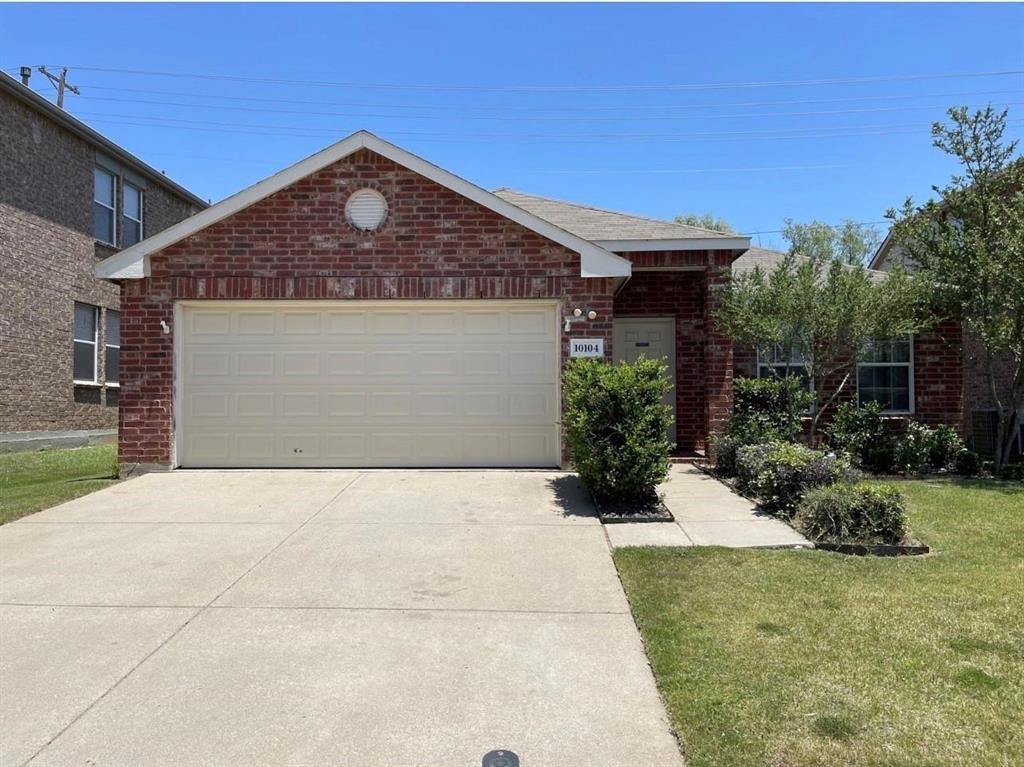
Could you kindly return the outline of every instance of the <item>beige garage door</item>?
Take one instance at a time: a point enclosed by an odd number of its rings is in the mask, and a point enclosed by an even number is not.
[[[551,467],[559,464],[556,308],[553,303],[456,301],[364,303],[365,302],[268,302],[182,304],[178,321],[183,328],[178,351],[177,436],[178,463],[186,467]]]

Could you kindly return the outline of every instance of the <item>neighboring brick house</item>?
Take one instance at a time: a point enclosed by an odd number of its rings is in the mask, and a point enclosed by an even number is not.
[[[119,287],[93,276],[98,261],[207,207],[203,201],[12,78],[0,72],[0,433],[114,429],[117,423]]]
[[[943,385],[950,391],[959,386],[961,397],[959,427],[970,447],[989,459],[995,454],[997,411],[991,392],[984,365],[982,350],[978,338],[957,322],[947,321],[935,329],[951,343],[942,349],[949,355],[945,360],[948,369],[944,372],[934,371],[932,377],[936,385]],[[912,272],[915,266],[904,258],[889,236],[884,240],[872,258],[869,268],[885,273],[898,264]],[[1008,362],[1001,364],[996,361],[996,385],[1004,401],[1012,401],[1010,393],[1014,371]],[[1024,413],[1020,414],[1016,445],[1010,455],[1024,455]]]

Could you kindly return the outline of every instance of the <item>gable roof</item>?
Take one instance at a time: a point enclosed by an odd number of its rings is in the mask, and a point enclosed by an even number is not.
[[[751,243],[748,237],[703,228],[602,209],[502,188],[495,191],[495,195],[589,241],[594,242],[610,250],[621,251],[735,249],[744,251]]]
[[[165,188],[200,209],[208,207],[207,202],[101,134],[6,73],[0,71],[0,90],[9,94],[106,154],[114,158],[145,178]]]
[[[96,276],[111,279],[141,279],[149,275],[149,256],[194,234],[242,210],[310,175],[362,149],[367,149],[443,186],[579,254],[581,277],[627,277],[632,272],[629,261],[556,225],[504,200],[481,188],[366,131],[358,131],[336,143],[186,219],[100,262],[95,269]]]

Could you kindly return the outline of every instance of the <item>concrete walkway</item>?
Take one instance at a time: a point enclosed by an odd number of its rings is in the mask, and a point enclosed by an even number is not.
[[[715,546],[765,548],[811,546],[809,541],[786,524],[763,513],[751,502],[735,493],[726,485],[691,465],[677,464],[672,467],[669,479],[661,488],[665,503],[675,518],[675,522],[661,523],[631,523],[606,525],[606,531],[613,547],[643,546]]]
[[[507,748],[519,754],[523,767],[567,765],[683,765],[610,556],[604,531],[574,476],[540,472],[183,472],[139,477],[0,528],[0,765],[349,765],[363,767],[477,767],[486,751]]]

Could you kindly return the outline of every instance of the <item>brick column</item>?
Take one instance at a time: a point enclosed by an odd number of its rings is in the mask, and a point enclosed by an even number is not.
[[[720,304],[720,291],[728,281],[731,273],[731,262],[728,254],[720,255],[712,253],[705,273],[704,288],[704,349],[705,371],[704,422],[706,440],[713,434],[721,429],[731,414],[733,405],[733,342],[720,332],[715,314]],[[707,451],[710,443],[706,441],[704,446]]]

